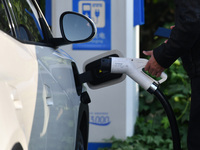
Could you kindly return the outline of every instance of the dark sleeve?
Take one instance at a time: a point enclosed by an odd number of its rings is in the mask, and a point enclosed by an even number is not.
[[[167,43],[164,43],[158,47],[154,49],[153,53],[156,60],[162,67],[166,68],[170,67],[171,64],[182,55],[187,52],[191,50],[193,46],[196,42],[200,42],[199,40],[200,38],[200,0],[181,0],[177,2],[176,7],[175,27],[173,28],[169,39]]]

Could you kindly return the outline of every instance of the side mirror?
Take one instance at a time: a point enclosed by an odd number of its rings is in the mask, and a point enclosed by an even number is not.
[[[76,43],[80,43],[87,42],[93,39],[95,35],[97,30],[95,25],[91,19],[81,14],[74,12],[65,12],[61,15],[60,20],[60,25],[61,33],[63,37],[66,41],[67,44]]]
[[[125,79],[126,75],[124,74],[113,74],[108,71],[102,71],[101,68],[101,62],[103,58],[116,57],[123,57],[120,51],[114,50],[104,53],[88,60],[84,63],[83,68],[84,72],[82,78],[83,78],[87,81],[83,81],[88,83],[86,84],[92,89],[97,89],[109,86],[121,82]]]

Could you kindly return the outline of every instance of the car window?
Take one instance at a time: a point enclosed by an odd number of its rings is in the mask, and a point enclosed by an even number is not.
[[[41,27],[40,26],[38,19],[38,16],[36,16],[36,10],[32,10],[33,8],[31,9],[30,5],[34,6],[33,5],[30,1],[28,3],[27,0],[10,0],[11,8],[13,12],[15,19],[16,25],[17,23],[16,31],[17,37],[19,40],[26,41],[40,42],[44,39]]]
[[[11,32],[8,19],[6,13],[5,8],[1,0],[0,1],[0,30],[1,30],[9,34],[11,34]]]

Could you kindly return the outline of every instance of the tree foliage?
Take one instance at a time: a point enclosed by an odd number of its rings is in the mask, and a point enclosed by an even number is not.
[[[45,2],[47,1],[43,0],[37,0],[37,2],[39,5],[43,13],[44,15],[45,13]]]
[[[154,48],[164,40],[166,39],[158,38],[154,38],[154,34],[158,27],[161,27],[170,28],[171,25],[174,25],[174,0],[145,0],[145,24],[141,26],[141,33],[140,46],[141,50],[150,50]],[[142,56],[142,53],[141,54]]]

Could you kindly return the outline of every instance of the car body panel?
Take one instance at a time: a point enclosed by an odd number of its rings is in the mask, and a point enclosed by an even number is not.
[[[55,51],[55,49],[48,47],[31,45],[29,44],[24,44],[14,39],[0,31],[1,42],[1,48],[0,55],[5,57],[1,58],[0,73],[1,81],[5,81],[1,85],[6,87],[4,90],[8,91],[3,93],[4,97],[9,97],[9,102],[13,105],[9,105],[12,113],[16,119],[12,124],[15,124],[17,129],[14,130],[12,134],[16,136],[16,132],[21,132],[29,144],[29,149],[32,149],[32,146],[38,150],[44,148],[55,149],[54,144],[59,150],[66,146],[74,149],[75,145],[78,114],[78,110],[80,102],[80,98],[77,94],[71,65],[72,59],[68,54],[68,57],[59,52],[60,50]],[[5,105],[5,109],[1,109],[2,113],[9,109]],[[4,130],[6,133],[1,135],[6,135],[8,130]],[[60,145],[60,148],[59,148],[55,145]],[[6,121],[0,121],[1,123]],[[35,147],[37,144],[38,148]],[[9,45],[7,44],[9,40]],[[20,137],[18,141],[22,138]],[[5,104],[0,105],[4,106]]]
[[[5,115],[5,112],[9,106],[10,111],[10,116],[12,113],[12,118],[13,120],[11,125],[14,126],[9,129],[14,131],[4,130],[1,128],[4,133],[0,139],[4,138],[10,138],[10,136],[6,136],[7,132],[11,132],[12,136],[11,137],[19,133],[23,132],[25,138],[30,137],[31,126],[33,118],[34,111],[36,98],[37,89],[38,73],[38,65],[36,60],[26,47],[22,44],[8,35],[0,31],[0,35],[1,39],[0,43],[1,47],[0,56],[2,56],[0,60],[1,65],[0,66],[0,70],[1,88],[5,87],[6,92],[2,93],[2,97],[8,97],[4,100],[1,100],[3,109],[1,109],[2,113],[0,113]],[[10,105],[5,104],[10,102]],[[6,123],[1,120],[0,122]],[[7,123],[10,125],[9,120]],[[4,146],[4,143],[0,144]],[[17,139],[20,141],[21,138]]]
[[[39,125],[37,121],[33,122],[33,127],[30,145],[29,144],[29,149],[36,149],[41,150],[44,148],[40,146],[45,143],[45,149],[53,150],[54,149],[61,150],[67,147],[70,149],[74,149],[75,147],[76,134],[78,115],[78,110],[80,103],[80,97],[77,95],[74,80],[71,63],[71,59],[67,58],[61,54],[57,55],[58,52],[53,49],[49,49],[48,47],[44,47],[38,46],[40,47],[36,47],[38,63],[39,67],[39,81],[43,83],[38,85],[38,93],[36,107],[35,109],[36,111],[34,119],[37,120],[42,115],[41,112],[43,113],[44,122]],[[37,148],[35,146],[36,143],[41,143]]]
[[[12,150],[17,144],[25,150],[42,150],[46,149],[51,150],[62,150],[64,149],[75,150],[77,143],[77,131],[81,132],[84,139],[84,148],[87,149],[88,135],[88,101],[82,99],[89,99],[89,96],[83,98],[82,94],[87,91],[85,90],[78,92],[75,82],[74,69],[77,75],[79,75],[75,62],[72,57],[59,47],[52,44],[57,42],[58,40],[61,45],[68,43],[65,38],[53,38],[46,22],[37,5],[35,0],[0,0],[1,8],[1,14],[4,14],[0,21],[6,19],[6,24],[0,24],[0,79],[0,99],[0,149],[5,150]],[[92,22],[91,21],[91,26],[94,32],[92,32],[91,36],[85,39],[85,41],[91,40],[90,39],[95,32]],[[90,20],[80,14],[72,13],[76,16],[82,17],[90,23]],[[75,44],[78,41],[84,42],[84,39],[74,41]],[[32,24],[35,28],[30,28]],[[2,26],[7,25],[5,29]],[[21,15],[24,10],[25,14]],[[65,13],[70,15],[70,12]]]

